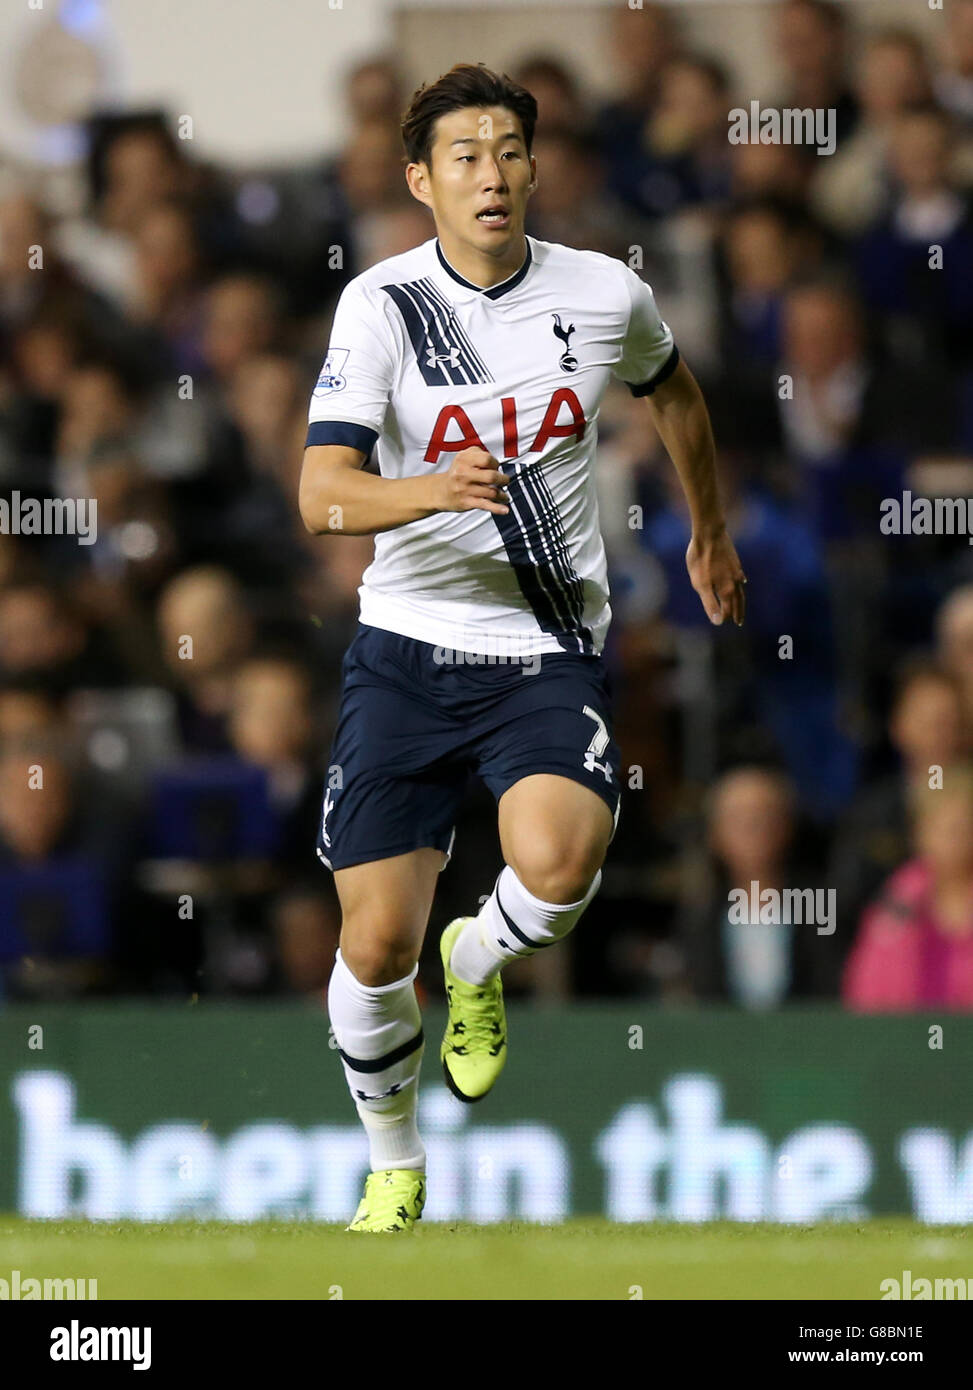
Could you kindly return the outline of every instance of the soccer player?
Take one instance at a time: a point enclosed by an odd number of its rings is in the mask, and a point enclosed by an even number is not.
[[[646,283],[619,260],[526,237],[524,213],[538,177],[531,147],[538,107],[529,92],[481,65],[462,64],[416,93],[402,123],[408,189],[433,212],[436,236],[363,272],[346,286],[337,305],[327,357],[312,396],[299,501],[304,524],[315,535],[376,535],[374,559],[362,576],[359,629],[347,653],[317,853],[334,874],[343,922],[327,1003],[342,1065],[369,1142],[371,1171],[350,1231],[377,1232],[412,1229],[425,1202],[425,1151],[416,1125],[417,1087],[424,1042],[414,983],[438,875],[450,858],[457,811],[471,775],[479,775],[496,798],[504,867],[480,912],[449,923],[440,941],[449,1017],[440,1053],[446,1084],[461,1101],[480,1101],[506,1063],[506,1028],[500,973],[507,962],[556,945],[572,930],[597,890],[619,808],[619,752],[611,733],[610,691],[601,655],[611,612],[595,491],[597,415],[611,373],[641,398],[681,478],[693,520],[688,571],[710,620],[743,622],[745,577],[725,527],[715,478],[713,437],[705,404]]]

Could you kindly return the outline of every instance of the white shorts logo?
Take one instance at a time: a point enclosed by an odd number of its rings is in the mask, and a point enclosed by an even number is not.
[[[603,755],[610,741],[610,736],[602,718],[592,707],[585,705],[582,712],[593,720],[597,727],[585,752],[584,763],[585,770],[590,772],[597,770],[602,772],[609,784],[612,780],[612,770],[608,762],[600,762],[596,759]]]
[[[333,808],[334,803],[331,797],[331,789],[327,788],[326,794],[323,807],[321,828],[323,844],[329,849],[331,846],[331,841],[326,829],[326,823],[328,815]]]

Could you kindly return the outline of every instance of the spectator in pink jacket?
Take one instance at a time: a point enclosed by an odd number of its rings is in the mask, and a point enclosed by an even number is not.
[[[858,935],[844,972],[843,999],[848,1008],[860,1011],[898,1011],[934,1008],[973,1012],[973,768],[967,765],[944,769],[942,790],[923,788],[915,800],[913,842],[917,853],[888,879],[878,897],[863,913]]]

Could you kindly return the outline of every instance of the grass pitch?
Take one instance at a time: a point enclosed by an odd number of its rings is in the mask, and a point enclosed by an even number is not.
[[[260,1222],[241,1226],[218,1222],[138,1223],[45,1222],[0,1215],[0,1277],[71,1278],[98,1279],[98,1299],[315,1299],[626,1300],[640,1295],[646,1299],[880,1299],[880,1282],[911,1269],[913,1278],[973,1278],[973,1245],[963,1229],[925,1226],[899,1219],[803,1227],[737,1223],[618,1225],[592,1217],[549,1228],[520,1222],[478,1227],[467,1224],[421,1223],[411,1236],[350,1235],[340,1227],[306,1222]]]

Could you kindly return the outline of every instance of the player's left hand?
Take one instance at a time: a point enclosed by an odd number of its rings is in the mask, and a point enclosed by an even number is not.
[[[747,581],[734,545],[723,528],[717,532],[701,537],[693,536],[688,547],[686,559],[689,576],[694,589],[699,595],[707,615],[715,625],[721,624],[726,616],[730,616],[737,626],[742,626],[745,614],[745,586]]]

